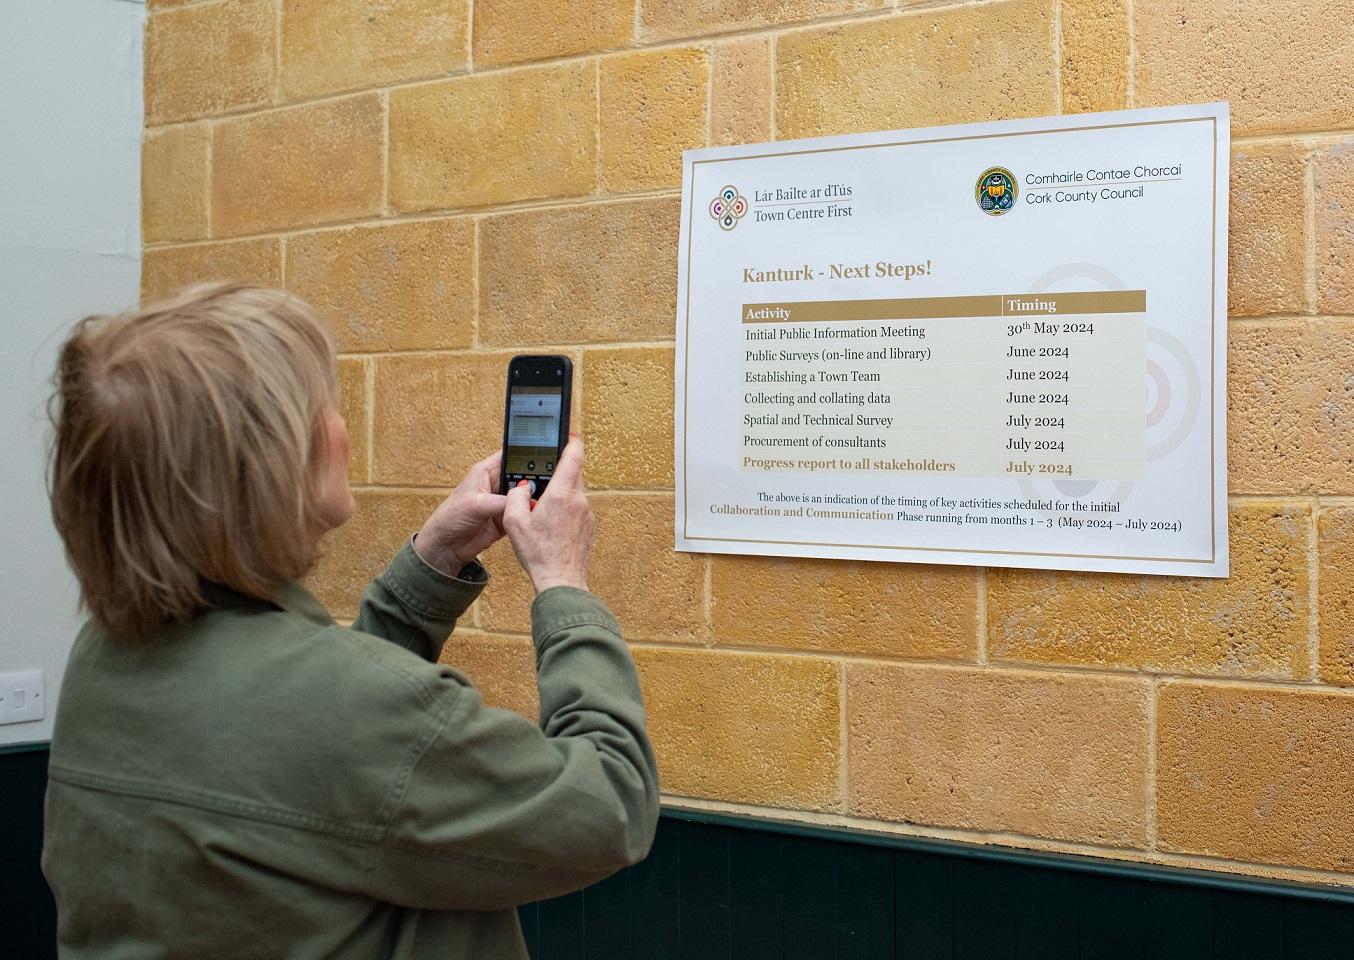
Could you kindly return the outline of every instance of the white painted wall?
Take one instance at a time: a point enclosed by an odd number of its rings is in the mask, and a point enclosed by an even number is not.
[[[124,309],[137,301],[140,271],[139,221],[143,5],[125,0],[0,0],[0,261],[0,551],[0,672],[40,668],[46,673],[46,719],[0,727],[0,745],[49,740],[64,666],[78,625],[77,592],[50,519],[44,474],[47,428],[44,406],[57,347],[66,328],[86,314]]]

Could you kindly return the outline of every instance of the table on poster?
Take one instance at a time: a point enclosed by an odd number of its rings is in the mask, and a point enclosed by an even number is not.
[[[1224,414],[1228,113],[1215,104],[914,130],[691,151],[684,159],[675,394],[676,547],[688,551],[1215,576],[1228,575]]]

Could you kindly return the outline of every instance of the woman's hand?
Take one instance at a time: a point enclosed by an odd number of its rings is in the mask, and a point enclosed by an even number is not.
[[[416,552],[428,564],[450,576],[456,576],[460,570],[503,535],[502,518],[507,499],[498,492],[501,451],[497,451],[474,465],[460,484],[437,508],[420,530],[414,544]]]
[[[591,550],[594,520],[584,492],[582,441],[572,435],[545,490],[533,508],[528,483],[524,481],[508,493],[502,521],[517,558],[530,577],[538,594],[554,586],[571,586],[586,590],[586,571]]]

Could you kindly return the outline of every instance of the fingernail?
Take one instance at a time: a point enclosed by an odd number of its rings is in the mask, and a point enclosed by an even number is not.
[[[538,500],[531,500],[529,509],[532,511],[536,508]]]
[[[530,485],[529,481],[524,479],[519,481],[516,485],[518,488],[522,487],[526,487]]]

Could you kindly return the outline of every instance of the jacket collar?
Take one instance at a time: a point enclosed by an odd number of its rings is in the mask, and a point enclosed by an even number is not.
[[[203,580],[201,587],[204,598],[211,609],[226,609],[248,607],[270,606],[304,618],[321,625],[332,625],[334,621],[322,604],[307,588],[297,581],[285,581],[275,592],[272,598],[266,600],[245,595],[226,585]]]

